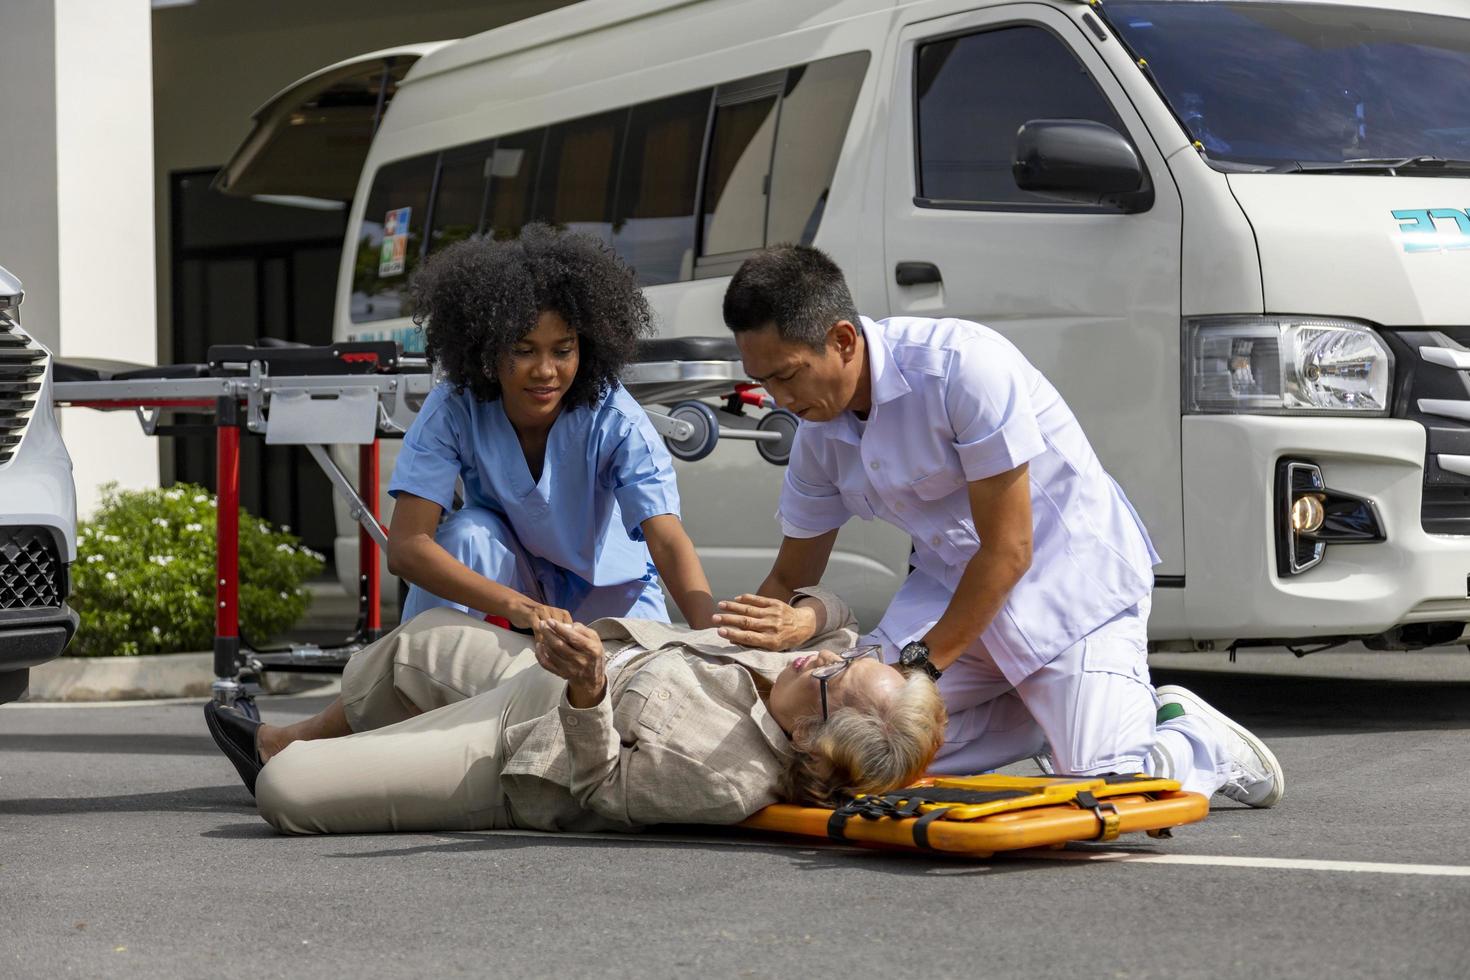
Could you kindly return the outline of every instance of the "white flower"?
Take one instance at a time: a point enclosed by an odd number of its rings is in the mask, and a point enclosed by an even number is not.
[[[275,550],[279,553],[293,553],[296,551],[290,544],[282,543],[277,545]]]
[[[162,528],[169,528],[169,522],[163,518],[153,518],[150,523],[151,523]]]
[[[118,535],[104,535],[104,540],[110,543],[118,543],[122,540]]]
[[[203,527],[202,523],[189,523],[185,525],[185,530],[193,532],[203,531]]]
[[[197,494],[191,499],[195,503],[202,503],[209,499],[207,495],[203,494]]]
[[[258,529],[262,534],[270,533],[270,528],[267,522],[262,521],[258,523]]]
[[[184,497],[182,491],[172,490],[164,492],[164,497],[166,500],[175,501],[180,500]]]
[[[281,599],[286,600],[290,598],[290,595],[284,591],[280,591],[279,595]]]
[[[151,629],[152,634],[155,636],[161,636],[161,628],[155,624]]]
[[[208,501],[211,508],[217,508],[217,500],[212,498]]]
[[[86,563],[96,563],[104,560],[104,556],[97,554],[91,554],[86,557]]]
[[[284,524],[280,526],[283,533],[289,533],[291,530],[290,525]]]
[[[105,574],[105,579],[111,582],[116,580],[116,574],[110,571]]]

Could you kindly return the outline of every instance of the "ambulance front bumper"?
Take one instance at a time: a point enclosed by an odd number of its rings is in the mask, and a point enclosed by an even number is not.
[[[1426,533],[1421,520],[1426,452],[1426,429],[1415,421],[1382,418],[1237,416],[1184,416],[1182,425],[1186,571],[1182,597],[1171,597],[1182,621],[1163,631],[1197,640],[1303,641],[1321,638],[1371,638],[1370,645],[1387,648],[1421,646],[1425,637],[1449,643],[1470,619],[1470,536]],[[1382,542],[1329,544],[1319,564],[1294,575],[1280,573],[1277,557],[1280,501],[1275,492],[1278,463],[1286,458],[1318,465],[1329,488],[1371,500],[1384,536]]]

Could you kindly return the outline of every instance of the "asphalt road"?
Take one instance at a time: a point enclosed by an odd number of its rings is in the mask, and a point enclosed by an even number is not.
[[[1470,654],[1459,650],[1415,655],[1324,654],[1298,662],[1286,654],[1244,654],[1233,667],[1222,656],[1166,655],[1154,659],[1155,683],[1183,683],[1268,737],[1290,775],[1287,799],[1274,811],[1251,811],[1219,799],[1209,819],[1166,840],[1079,846],[1056,854],[961,861],[727,837],[573,839],[512,833],[286,838],[271,833],[206,735],[198,704],[0,708],[0,977],[415,976],[419,975],[700,977],[704,976],[1023,977],[1466,977],[1470,961]],[[266,715],[286,720],[314,711],[322,697],[266,701]]]

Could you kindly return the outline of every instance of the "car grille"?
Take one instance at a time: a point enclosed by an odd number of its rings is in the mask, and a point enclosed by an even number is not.
[[[0,466],[6,465],[17,452],[38,399],[47,366],[47,353],[20,329],[10,310],[0,308]]]
[[[1395,352],[1396,372],[1393,416],[1419,422],[1426,430],[1426,454],[1420,524],[1427,533],[1470,535],[1470,326],[1382,331]]]
[[[65,568],[58,551],[55,539],[45,528],[29,526],[0,527],[0,610],[61,607],[66,593]]]

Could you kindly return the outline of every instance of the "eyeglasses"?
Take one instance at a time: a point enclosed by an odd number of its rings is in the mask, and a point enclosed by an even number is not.
[[[815,668],[809,674],[818,681],[819,686],[823,721],[828,720],[829,715],[827,687],[828,683],[843,672],[855,661],[871,658],[882,662],[881,647],[877,645],[869,645],[851,649],[840,654],[840,661]]]

